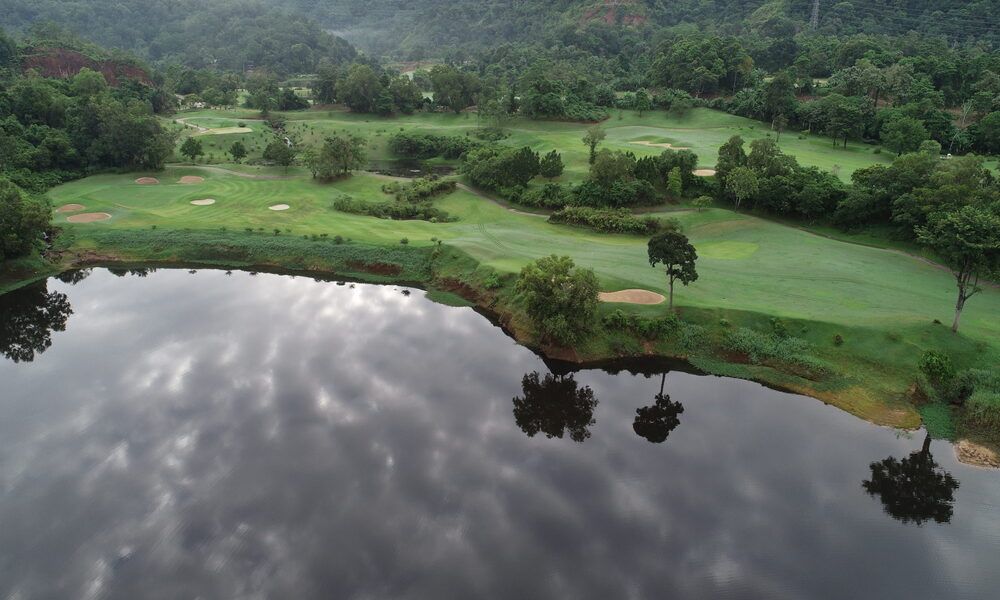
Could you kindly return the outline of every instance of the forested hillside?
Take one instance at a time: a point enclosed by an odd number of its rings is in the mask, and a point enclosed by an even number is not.
[[[4,27],[13,32],[35,29],[42,36],[50,35],[51,25],[60,26],[103,46],[129,50],[155,63],[179,62],[192,67],[214,67],[225,70],[243,70],[250,67],[264,67],[282,74],[313,72],[323,60],[339,63],[353,59],[356,55],[354,48],[342,39],[330,34],[309,18],[256,0],[179,0],[163,1],[123,0],[113,3],[100,0],[0,0],[0,11],[4,16]]]
[[[945,37],[956,43],[981,42],[994,47],[1000,43],[1000,5],[992,0],[871,0],[847,2],[820,0],[815,29],[812,22],[814,0],[549,0],[542,2],[495,0],[277,0],[266,4],[257,0],[181,0],[165,1],[123,0],[111,3],[100,0],[0,0],[7,30],[23,30],[37,21],[52,21],[105,46],[132,50],[153,61],[178,60],[192,66],[218,65],[234,69],[250,63],[287,72],[310,71],[323,56],[339,60],[353,56],[353,50],[326,30],[339,34],[372,54],[414,59],[456,56],[506,43],[524,43],[611,55],[641,39],[649,40],[659,28],[690,24],[704,31],[728,35],[753,35],[765,38],[788,38],[802,30],[830,36],[869,35],[900,35],[912,32]]]

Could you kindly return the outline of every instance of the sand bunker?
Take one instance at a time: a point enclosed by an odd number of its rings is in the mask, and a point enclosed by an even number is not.
[[[56,212],[61,213],[72,212],[76,212],[84,209],[84,206],[80,204],[66,204],[56,209]]]
[[[135,183],[142,185],[152,185],[160,183],[158,179],[150,177],[143,177],[135,180]]]
[[[638,289],[629,289],[616,292],[601,292],[598,299],[603,302],[614,303],[625,303],[643,305],[654,305],[659,304],[665,301],[665,297],[660,294],[646,290]]]
[[[290,206],[286,204],[276,204],[278,205],[273,205],[269,207],[269,210],[276,211],[282,211],[287,210],[291,207]]]
[[[67,217],[67,221],[73,223],[88,223],[109,220],[112,216],[107,213],[83,213],[81,214],[74,215]]]
[[[220,128],[201,130],[196,135],[215,135],[238,134],[251,133],[254,131],[247,127],[226,127],[224,128]]]
[[[631,143],[636,145],[640,145],[648,147],[662,148],[676,150],[689,150],[689,147],[681,147],[675,146],[670,143],[658,143],[642,140],[638,141],[632,141]]]
[[[705,177],[714,176],[717,172],[713,169],[698,169],[693,171],[694,176]]]
[[[214,199],[202,199],[198,200],[192,201],[189,203],[196,206],[208,206],[213,204],[217,201]]]
[[[184,184],[195,184],[204,182],[204,178],[199,176],[184,176],[180,178],[179,183]]]

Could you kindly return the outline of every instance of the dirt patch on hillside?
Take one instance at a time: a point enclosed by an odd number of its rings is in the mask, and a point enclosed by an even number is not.
[[[348,268],[353,271],[388,276],[394,276],[399,275],[402,271],[402,267],[395,264],[378,262],[368,263],[360,261],[350,261],[346,263]]]
[[[179,183],[184,184],[196,184],[204,182],[204,178],[199,176],[183,176],[179,179]]]
[[[107,213],[83,213],[67,217],[67,221],[73,223],[88,223],[109,220],[112,216]]]
[[[86,207],[80,204],[66,204],[56,209],[56,212],[60,213],[75,212],[82,210]]]
[[[958,441],[955,445],[956,456],[960,462],[970,465],[993,468],[1000,468],[1000,455],[994,449],[981,445],[975,443],[969,440],[964,439]]]
[[[137,66],[113,60],[95,60],[76,51],[59,48],[36,48],[27,50],[22,65],[24,71],[35,70],[45,77],[66,79],[75,76],[85,67],[101,73],[110,86],[117,87],[120,79],[125,78],[138,81],[147,86],[152,86],[152,82],[147,72]]]
[[[601,292],[598,299],[603,302],[614,303],[625,303],[643,305],[655,305],[663,303],[666,299],[663,295],[646,290],[638,289],[631,289],[615,292]]]
[[[214,199],[203,199],[199,200],[191,201],[190,204],[197,206],[208,206],[213,204],[217,201]]]
[[[141,185],[155,185],[160,183],[158,179],[151,177],[142,177],[135,180],[135,183]]]
[[[662,143],[658,143],[642,140],[629,142],[632,144],[644,146],[649,147],[661,148],[675,150],[689,150],[689,147],[679,147],[667,142]]]
[[[693,175],[700,177],[708,177],[716,175],[716,171],[713,169],[698,169],[693,171]]]

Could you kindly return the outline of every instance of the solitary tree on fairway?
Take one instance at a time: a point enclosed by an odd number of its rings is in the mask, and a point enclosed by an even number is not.
[[[193,137],[190,137],[185,140],[180,149],[180,153],[188,158],[191,162],[195,161],[197,157],[204,155],[203,147],[201,141]]]
[[[241,141],[237,140],[231,146],[228,152],[232,157],[234,161],[238,163],[247,156],[248,152],[245,145]]]
[[[654,267],[661,262],[664,266],[669,285],[669,308],[673,310],[673,298],[674,282],[678,280],[685,286],[697,280],[698,276],[695,267],[697,256],[696,250],[689,242],[688,238],[678,231],[666,231],[653,237],[648,244],[648,254],[650,265]]]
[[[589,147],[589,164],[594,164],[597,154],[596,150],[598,145],[606,138],[606,133],[600,126],[595,126],[588,129],[582,141]]]
[[[955,277],[959,291],[952,331],[957,333],[962,311],[967,300],[982,290],[979,281],[1000,274],[1000,216],[996,209],[967,205],[953,212],[942,214],[931,220],[926,227],[917,228],[918,240],[931,248],[944,259]]]

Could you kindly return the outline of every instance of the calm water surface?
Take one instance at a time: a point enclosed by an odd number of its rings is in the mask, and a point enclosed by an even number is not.
[[[323,282],[275,275],[178,270],[120,276],[97,269],[76,283],[54,280],[0,300],[0,599],[31,599],[594,598],[996,598],[1000,585],[1000,474],[958,464],[948,443],[925,444],[922,431],[904,435],[871,425],[811,399],[776,392],[748,382],[674,372],[648,375],[591,370],[561,377],[471,309],[433,305],[420,290]]]

